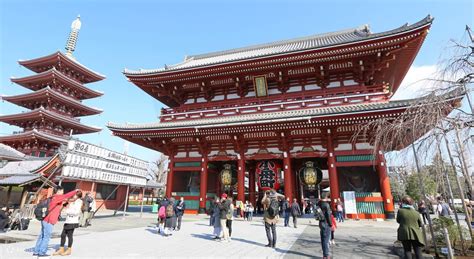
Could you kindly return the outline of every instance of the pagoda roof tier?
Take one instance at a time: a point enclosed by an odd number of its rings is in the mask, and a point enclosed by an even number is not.
[[[92,126],[88,126],[80,123],[80,121],[76,119],[70,118],[48,110],[42,107],[37,109],[30,111],[17,114],[7,115],[0,116],[0,121],[7,123],[11,125],[18,125],[20,122],[36,120],[48,120],[55,121],[61,125],[65,125],[76,130],[72,133],[74,134],[92,133],[101,131],[101,128]]]
[[[316,81],[318,86],[323,88],[332,81],[344,76],[361,84],[370,85],[389,85],[391,92],[395,92],[398,88],[421,47],[433,20],[431,16],[427,17],[411,25],[406,24],[398,28],[384,32],[372,33],[367,25],[351,29],[241,48],[186,57],[184,61],[178,64],[156,69],[124,70],[125,76],[132,82],[153,97],[170,107],[175,107],[185,104],[188,98],[205,97],[204,93],[208,90],[211,94],[218,92],[237,92],[239,87],[253,84],[253,77],[265,75],[270,82],[278,84],[285,84],[292,80],[309,80]]]
[[[337,119],[342,116],[351,116],[355,118],[383,112],[396,113],[402,112],[412,105],[421,102],[424,98],[417,98],[415,99],[368,103],[351,104],[338,106],[332,106],[275,112],[230,116],[221,116],[210,118],[181,121],[164,122],[160,122],[140,124],[132,124],[128,123],[124,125],[112,123],[108,122],[107,126],[116,135],[144,135],[166,136],[179,135],[193,135],[205,129],[215,128],[236,127],[243,127],[244,131],[253,130],[246,126],[251,125],[272,124],[290,122],[306,121],[310,123],[316,123],[321,126],[328,125],[336,125],[340,123],[345,124],[347,119]],[[457,90],[446,94],[446,100],[455,100],[462,97]]]
[[[82,93],[82,95],[77,99],[86,99],[98,97],[103,95],[103,93],[98,91],[93,90],[83,85],[79,82],[75,80],[70,78],[59,71],[54,67],[50,69],[37,74],[19,78],[11,78],[11,81],[32,90],[36,91],[52,83],[54,84],[56,80]]]
[[[78,80],[83,83],[89,83],[99,81],[105,79],[105,76],[98,73],[83,65],[74,59],[66,55],[59,51],[58,51],[49,55],[38,58],[27,60],[18,60],[19,64],[33,71],[38,73],[43,72],[50,69],[54,67],[58,68],[66,68],[70,71],[74,71],[75,74],[79,74]]]
[[[52,89],[48,86],[44,88],[35,92],[12,96],[2,96],[3,100],[10,102],[29,109],[33,109],[36,102],[46,101],[50,98],[53,103],[62,104],[71,107],[77,110],[79,114],[74,116],[83,116],[99,114],[103,111],[96,108],[90,107],[85,105],[73,98],[67,96],[57,91]]]
[[[23,132],[11,135],[5,136],[0,136],[0,143],[14,142],[18,141],[33,140],[37,139],[57,144],[66,144],[68,140],[68,139],[64,138],[44,132],[38,131],[35,129],[32,130]]]

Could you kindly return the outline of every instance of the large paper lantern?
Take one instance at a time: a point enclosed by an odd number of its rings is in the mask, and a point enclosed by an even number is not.
[[[231,165],[229,164],[224,164],[224,168],[220,173],[220,178],[221,182],[224,187],[224,189],[230,189],[230,188],[232,184],[232,174]]]
[[[280,174],[281,170],[281,168],[280,164],[276,163],[276,162],[264,160],[264,161],[259,162],[256,167],[256,172],[258,176],[258,183],[259,189],[264,190],[268,190],[272,189],[277,190],[280,188],[280,184],[278,178]]]
[[[314,162],[310,161],[307,161],[304,167],[299,170],[299,176],[302,183],[310,190],[315,190],[317,185],[322,181],[322,172],[320,168],[314,167]]]

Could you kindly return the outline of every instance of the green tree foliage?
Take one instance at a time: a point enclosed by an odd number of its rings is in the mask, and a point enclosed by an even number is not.
[[[414,200],[419,201],[421,197],[421,188],[419,184],[418,174],[414,172],[408,176],[406,187],[406,194],[412,197]],[[435,180],[432,175],[431,176],[427,170],[422,170],[422,180],[424,185],[425,191],[427,196],[432,197],[436,196],[437,190],[437,184]]]

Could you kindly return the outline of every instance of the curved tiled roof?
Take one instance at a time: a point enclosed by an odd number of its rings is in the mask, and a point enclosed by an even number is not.
[[[31,100],[35,97],[40,97],[45,96],[49,94],[54,97],[59,98],[65,100],[69,104],[86,112],[85,115],[89,115],[96,114],[103,112],[103,110],[93,107],[86,106],[82,103],[51,88],[48,86],[37,91],[13,96],[1,96],[1,99],[17,104],[21,106],[21,100],[27,99]]]
[[[25,139],[23,138],[28,137],[32,138],[33,137],[46,140],[53,141],[57,143],[67,143],[68,140],[64,138],[43,132],[42,132],[35,129],[17,134],[16,134],[0,137],[0,141],[3,141],[15,139]]]
[[[25,154],[7,145],[0,143],[0,158],[5,158],[15,160],[21,160],[25,159]]]
[[[41,159],[30,160],[20,161],[8,162],[4,167],[0,168],[0,176],[17,175],[31,175],[31,171],[33,171],[44,165],[45,163],[49,161],[49,158],[39,158]]]
[[[126,131],[141,130],[162,130],[194,127],[195,128],[225,124],[228,125],[242,125],[252,123],[265,123],[277,121],[286,121],[299,120],[318,117],[347,114],[353,114],[387,110],[394,109],[407,108],[414,104],[423,102],[424,97],[412,99],[385,102],[369,103],[364,103],[314,108],[274,112],[261,113],[231,116],[222,116],[213,118],[189,120],[170,122],[160,122],[140,124],[129,124],[121,125],[108,122],[107,126],[112,130],[122,130]],[[443,95],[448,100],[460,98],[463,94],[458,90],[454,90]]]
[[[399,33],[406,32],[431,24],[433,19],[430,15],[420,21],[411,25],[406,24],[396,29],[378,33],[372,33],[367,25],[362,26],[355,28],[341,31],[315,35],[270,43],[256,45],[247,47],[215,52],[204,54],[185,57],[184,61],[175,65],[171,65],[156,69],[141,69],[136,71],[125,69],[124,74],[132,76],[137,75],[158,74],[164,72],[211,65],[235,61],[295,52],[353,43],[395,35]]]

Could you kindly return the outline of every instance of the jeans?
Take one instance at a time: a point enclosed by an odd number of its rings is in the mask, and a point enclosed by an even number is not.
[[[250,211],[249,214],[249,221],[252,221],[253,217],[253,211]]]
[[[228,220],[227,218],[226,222],[226,226],[228,230],[229,233],[229,237],[231,237],[232,233],[232,220]]]
[[[326,222],[320,222],[319,226],[320,228],[321,244],[323,252],[323,257],[325,257],[329,256],[329,242],[331,234],[331,230],[329,226]]]
[[[407,259],[411,259],[412,257],[411,248],[412,246],[415,253],[415,257],[416,259],[420,259],[422,258],[422,254],[421,249],[422,245],[417,241],[413,240],[403,240],[402,243],[404,250],[404,258]]]
[[[292,215],[294,227],[296,228],[297,226],[297,215],[292,214],[294,215]]]
[[[41,221],[41,231],[38,237],[38,239],[36,245],[34,249],[34,254],[42,255],[46,255],[48,249],[49,241],[51,237],[54,225],[44,221]]]
[[[284,225],[286,228],[289,224],[290,212],[284,212]]]
[[[86,211],[84,212],[83,212],[80,223],[81,226],[86,227],[87,227],[89,220],[90,214],[91,213]]]
[[[343,212],[341,211],[337,211],[336,214],[336,218],[338,222],[344,222]]]
[[[181,227],[182,215],[179,215],[177,219],[177,228],[179,231]]]
[[[276,224],[270,224],[266,222],[265,223],[265,228],[268,241],[268,244],[273,247],[275,247],[277,239],[276,228]]]

